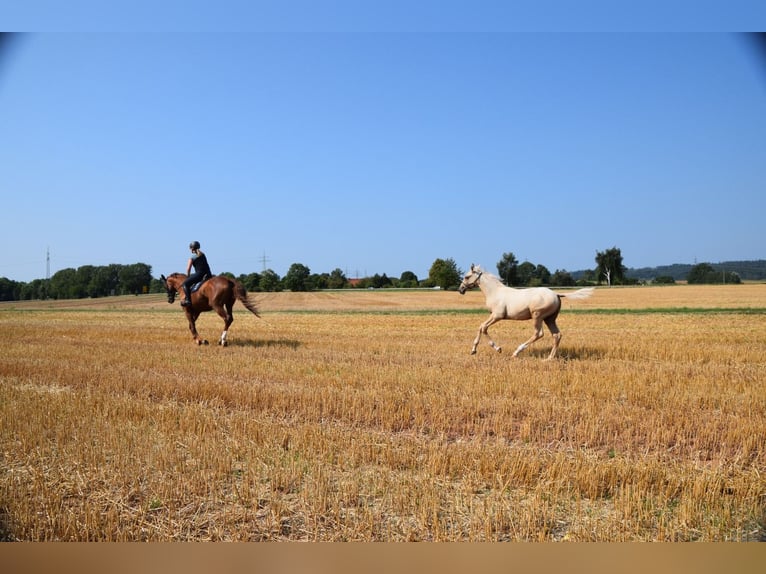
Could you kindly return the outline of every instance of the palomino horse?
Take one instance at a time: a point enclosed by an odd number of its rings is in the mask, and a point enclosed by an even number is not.
[[[248,294],[244,286],[237,281],[223,276],[214,276],[202,284],[196,291],[191,294],[191,306],[183,307],[189,322],[189,329],[197,345],[208,344],[208,341],[200,338],[196,329],[196,320],[202,312],[215,310],[224,321],[224,329],[219,341],[219,345],[226,346],[228,330],[233,321],[232,309],[236,300],[241,301],[246,308],[255,315],[260,317],[255,303],[248,300]],[[173,273],[169,277],[161,276],[161,280],[167,292],[168,298],[168,303],[173,304],[176,294],[182,292],[182,284],[188,277],[181,273]]]
[[[565,297],[574,300],[586,299],[592,295],[593,287],[583,288],[568,294],[561,294],[544,287],[516,289],[505,286],[498,277],[484,271],[477,265],[472,264],[471,269],[462,280],[459,291],[462,295],[467,290],[478,286],[484,294],[487,307],[491,313],[490,318],[481,325],[473,344],[471,354],[475,354],[482,335],[487,335],[491,347],[500,353],[501,349],[489,336],[488,327],[503,319],[518,320],[533,320],[534,334],[530,339],[520,345],[513,354],[513,358],[543,336],[543,321],[547,326],[553,336],[553,346],[548,361],[556,356],[562,335],[556,324],[556,319],[561,308],[561,299]]]

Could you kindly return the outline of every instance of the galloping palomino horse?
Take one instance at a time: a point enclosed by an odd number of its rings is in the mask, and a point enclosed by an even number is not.
[[[481,325],[473,344],[471,354],[475,354],[482,335],[487,335],[491,347],[500,353],[501,349],[489,336],[488,327],[503,319],[518,320],[533,320],[534,334],[530,339],[520,345],[513,354],[513,358],[543,336],[543,321],[547,326],[553,336],[553,346],[547,361],[556,356],[562,335],[555,322],[561,308],[561,299],[565,297],[572,300],[579,300],[591,297],[594,288],[583,288],[568,294],[561,294],[544,287],[516,289],[505,286],[498,277],[484,271],[477,265],[472,264],[471,269],[462,280],[459,290],[460,294],[465,294],[466,290],[479,287],[485,296],[486,304],[491,313],[490,318]]]
[[[260,317],[255,303],[248,300],[248,294],[244,286],[237,281],[223,276],[214,276],[207,280],[195,291],[191,295],[191,305],[183,308],[186,314],[194,341],[199,345],[208,344],[208,341],[200,338],[196,329],[196,321],[200,314],[214,309],[224,321],[224,328],[218,344],[226,347],[228,330],[233,321],[232,309],[236,300],[241,301],[244,306],[256,316]],[[173,303],[177,293],[181,292],[183,283],[188,277],[181,273],[173,273],[169,277],[161,276],[161,280],[166,289],[169,303]]]

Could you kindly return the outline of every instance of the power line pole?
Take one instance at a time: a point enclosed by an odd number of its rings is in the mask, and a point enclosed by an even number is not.
[[[46,280],[50,279],[50,255],[49,246],[46,251]]]
[[[265,252],[264,250],[263,255],[259,260],[262,262],[262,271],[266,271],[266,263],[271,261],[271,259],[267,257]]]

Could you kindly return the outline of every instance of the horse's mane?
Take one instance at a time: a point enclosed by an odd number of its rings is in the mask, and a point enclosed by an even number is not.
[[[498,276],[492,273],[485,270],[482,266],[477,264],[478,265],[474,265],[474,271],[478,271],[479,272],[483,275],[488,277],[489,278],[496,280],[502,283],[502,279]]]
[[[171,273],[168,278],[175,278],[185,276],[185,274],[178,272],[173,272],[175,273]]]

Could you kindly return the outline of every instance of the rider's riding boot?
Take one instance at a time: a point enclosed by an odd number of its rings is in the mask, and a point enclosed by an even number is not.
[[[181,301],[181,306],[184,307],[191,306],[191,299],[190,295],[187,291],[185,294],[185,299]]]

